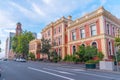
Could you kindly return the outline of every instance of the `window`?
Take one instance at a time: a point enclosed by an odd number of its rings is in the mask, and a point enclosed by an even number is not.
[[[61,32],[60,27],[59,28],[59,32]]]
[[[76,40],[76,33],[74,32],[72,32],[72,40]]]
[[[94,42],[92,44],[93,47],[97,48],[97,44],[98,43]]]
[[[82,44],[83,47],[85,47],[85,44]]]
[[[86,30],[82,29],[80,31],[81,38],[85,38],[85,31]]]
[[[109,49],[109,55],[112,55],[112,46],[110,41],[108,44],[108,49],[109,47],[108,51]]]
[[[73,46],[73,55],[76,51],[76,48],[77,47]]]
[[[110,34],[109,24],[107,24],[107,34]]]
[[[56,29],[54,29],[54,34],[56,34]]]
[[[50,29],[48,32],[48,36],[50,36]]]
[[[91,25],[91,36],[92,36],[96,35],[96,25],[94,24],[95,25]]]
[[[58,49],[58,56],[61,57],[62,56],[61,53],[61,49]]]
[[[59,37],[58,39],[58,43],[60,46],[61,43],[61,39]]]
[[[113,35],[115,35],[114,26],[113,28]]]

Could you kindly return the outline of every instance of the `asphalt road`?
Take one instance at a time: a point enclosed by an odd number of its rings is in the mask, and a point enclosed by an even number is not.
[[[75,67],[71,65],[66,65],[51,63],[35,62],[26,62],[26,63],[11,61],[0,61],[0,66],[2,70],[2,78],[1,76],[0,80],[120,80],[120,73],[107,72],[103,71],[86,70],[85,70],[81,68]]]

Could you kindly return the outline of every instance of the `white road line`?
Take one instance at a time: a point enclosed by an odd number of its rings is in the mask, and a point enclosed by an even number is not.
[[[71,70],[78,71],[84,71],[86,70],[80,69],[73,69]]]
[[[30,67],[27,68],[29,69],[41,72],[49,74],[55,76],[63,78],[69,80],[76,80],[74,79],[60,75],[53,73],[42,70]]]
[[[43,68],[43,69],[53,71],[65,74],[75,75],[75,74],[63,71],[55,70],[47,68]]]
[[[117,79],[115,77],[111,77],[102,75],[92,74],[94,73],[88,73],[84,71],[86,70],[81,71],[83,70],[80,71],[77,69],[70,69],[72,70],[75,72],[73,73],[79,73],[88,75],[93,76],[105,78],[110,79]],[[71,70],[66,68],[59,68],[58,66],[58,69]]]
[[[86,74],[87,75],[100,77],[105,78],[112,79],[110,80],[114,79],[113,80],[116,78],[112,77],[106,76],[94,74],[90,73],[82,72],[75,72],[77,73]]]
[[[2,79],[5,80],[5,78]]]

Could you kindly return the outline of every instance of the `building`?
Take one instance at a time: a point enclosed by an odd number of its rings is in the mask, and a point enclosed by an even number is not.
[[[109,12],[102,7],[101,7],[96,10],[83,16],[82,17],[77,19],[73,21],[70,16],[67,18],[63,17],[54,22],[51,23],[44,28],[41,33],[42,35],[45,39],[50,39],[51,41],[52,46],[53,44],[53,49],[57,51],[57,52],[62,58],[62,60],[65,56],[66,55],[71,55],[79,49],[77,48],[81,45],[88,46],[88,45],[92,46],[96,46],[100,52],[101,51],[104,55],[104,59],[111,59],[113,56],[115,51],[114,42],[115,36],[117,36],[120,29],[120,20]]]
[[[6,51],[5,49],[6,55],[5,54],[6,58],[11,59],[15,58],[14,57],[14,54],[12,50],[12,39],[15,35],[16,34],[11,32],[10,31],[9,36],[6,40]]]
[[[12,50],[12,39],[15,35],[16,36],[20,35],[22,31],[21,25],[22,24],[18,22],[16,25],[16,33],[11,32],[10,31],[9,36],[6,40],[6,48],[5,52],[7,52],[5,54],[6,58],[11,59],[15,58],[14,57],[14,54]]]
[[[63,59],[67,54],[67,42],[68,44],[67,40],[68,36],[67,38],[67,31],[68,23],[71,22],[71,16],[68,16],[68,18],[63,17],[58,20],[57,21],[53,23],[53,22],[48,25],[47,25],[45,29],[43,29],[41,33],[43,38],[48,39],[52,40],[51,41],[51,44],[54,46],[52,48],[57,51],[58,55],[62,57]]]
[[[16,34],[15,32],[16,36],[17,36],[21,34],[22,32],[22,28],[21,27],[22,25],[19,21],[16,25]]]
[[[30,52],[33,53],[35,55],[35,59],[39,59],[42,58],[42,55],[40,54],[41,44],[40,45],[41,41],[40,39],[35,39],[29,42],[29,54]]]

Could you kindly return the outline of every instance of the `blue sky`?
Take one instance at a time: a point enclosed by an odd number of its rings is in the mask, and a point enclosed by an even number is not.
[[[21,22],[22,24],[22,29],[25,30],[35,32],[37,33],[39,38],[40,38],[40,33],[43,28],[52,21],[54,21],[58,19],[63,16],[67,17],[67,16],[71,15],[73,20],[77,18],[79,18],[85,14],[93,11],[97,9],[98,7],[103,6],[107,10],[117,17],[120,18],[120,0],[0,0],[0,40],[2,40],[2,44],[0,45],[1,46],[3,51],[0,54],[0,56],[4,56],[5,51],[5,41],[8,36],[8,33],[11,32],[15,32],[16,24],[17,22]]]

